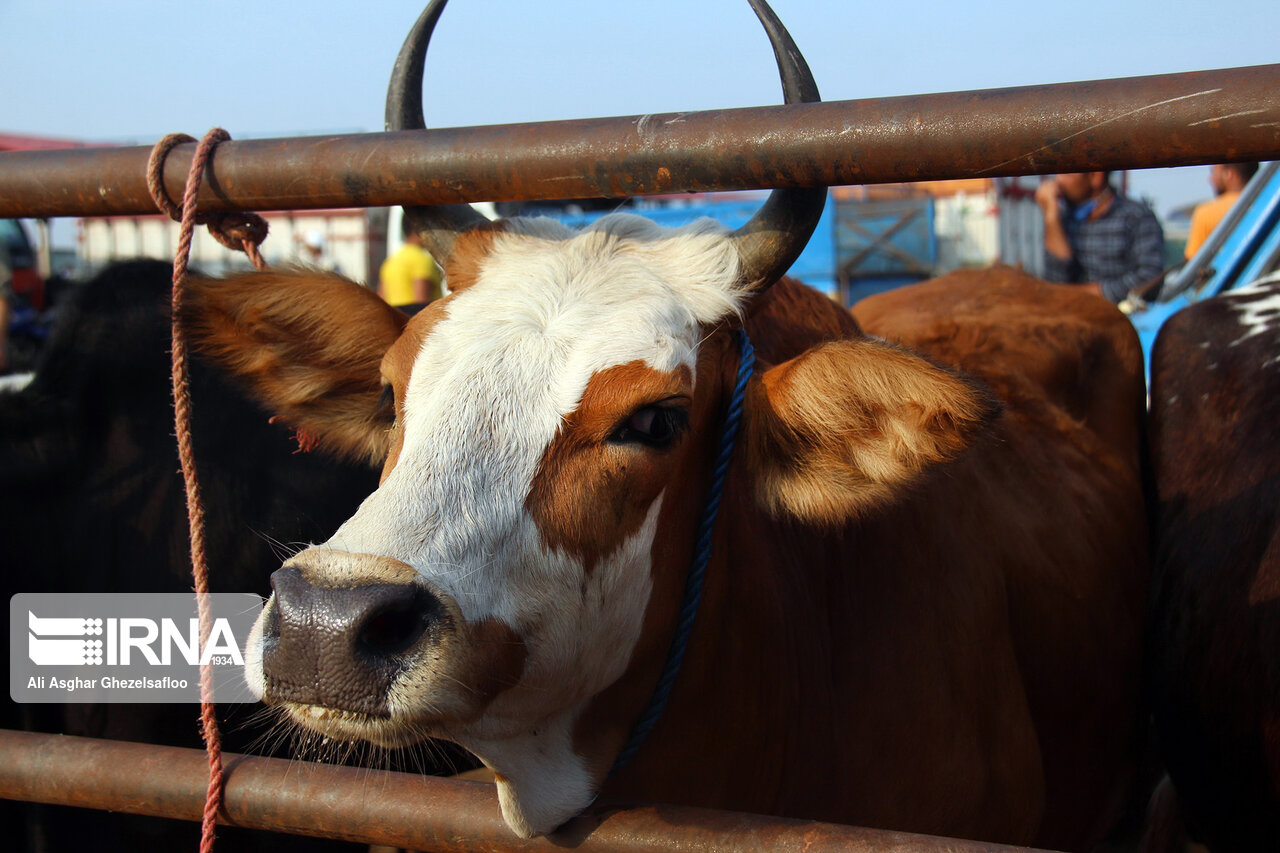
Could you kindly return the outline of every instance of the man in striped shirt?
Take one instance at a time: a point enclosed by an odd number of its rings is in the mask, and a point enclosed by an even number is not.
[[[1118,193],[1109,183],[1110,172],[1087,172],[1058,175],[1042,183],[1035,193],[1044,218],[1045,234],[1045,277],[1048,281],[1081,285],[1117,304],[1133,290],[1159,276],[1164,268],[1164,240],[1161,226],[1149,208]]]

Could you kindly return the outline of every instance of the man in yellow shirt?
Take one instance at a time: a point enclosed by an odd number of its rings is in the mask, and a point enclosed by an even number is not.
[[[442,273],[435,261],[423,248],[420,233],[406,226],[403,245],[385,261],[380,268],[378,294],[392,306],[428,303],[442,296]]]
[[[1242,162],[1211,166],[1209,181],[1216,194],[1216,198],[1197,206],[1193,211],[1189,234],[1184,253],[1185,259],[1190,260],[1238,199],[1242,191],[1258,169],[1258,162]]]

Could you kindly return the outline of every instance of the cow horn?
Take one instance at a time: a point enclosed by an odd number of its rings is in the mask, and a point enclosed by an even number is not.
[[[406,39],[396,60],[388,89],[385,113],[385,126],[388,131],[425,129],[422,99],[423,76],[426,53],[432,33],[447,0],[431,0],[418,18]],[[406,220],[422,234],[425,247],[442,266],[447,262],[459,234],[487,220],[467,204],[449,204],[429,206],[405,206],[404,213]]]
[[[818,223],[825,206],[827,193],[825,187],[775,189],[757,213],[733,234],[733,241],[738,250],[742,265],[742,279],[752,290],[761,291],[770,286],[784,274],[803,250]],[[820,96],[810,69],[788,32],[764,0],[748,0],[767,33],[774,51],[783,85],[785,104],[819,102]]]
[[[731,236],[742,261],[742,278],[754,289],[763,290],[782,276],[802,251],[821,216],[826,200],[826,187],[774,190],[758,212]],[[422,106],[423,67],[430,38],[447,0],[431,0],[413,26],[396,60],[388,90],[385,120],[388,131],[426,128]],[[785,104],[820,101],[815,80],[792,38],[764,0],[749,0],[772,44],[782,80]],[[405,207],[405,218],[422,233],[427,248],[441,264],[445,263],[459,234],[487,220],[467,204]]]

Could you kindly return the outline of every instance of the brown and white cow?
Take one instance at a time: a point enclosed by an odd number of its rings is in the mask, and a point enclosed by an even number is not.
[[[364,289],[330,276],[294,271],[193,282],[185,316],[203,348],[237,372],[272,409],[328,446],[381,463],[382,485],[330,539],[287,560],[249,650],[248,679],[298,725],[332,737],[395,745],[438,736],[463,744],[495,771],[503,817],[522,836],[550,832],[602,794],[989,839],[1079,848],[1104,833],[1124,788],[1133,725],[1145,539],[1135,437],[1143,383],[1136,339],[1111,334],[1125,320],[1093,297],[1023,281],[1007,297],[1039,324],[1040,350],[1059,360],[1085,408],[1133,414],[1127,429],[1102,430],[999,355],[1009,333],[979,317],[971,376],[862,333],[848,312],[801,284],[780,277],[816,223],[824,192],[777,191],[752,223],[732,235],[711,221],[669,231],[632,215],[612,215],[577,233],[547,219],[475,224],[466,210],[412,210],[445,266],[452,294],[407,322]],[[651,695],[668,651],[740,354],[733,328],[745,327],[758,356],[726,482],[697,620],[667,709],[628,766],[609,771]],[[1117,378],[1095,387],[1083,366],[1097,365]],[[781,65],[803,64],[793,46],[778,51]],[[955,283],[972,296],[982,281]]]
[[[1190,833],[1216,851],[1265,851],[1280,845],[1280,443],[1280,282],[1245,289],[1193,305],[1172,316],[1161,329],[1152,356],[1152,450],[1158,495],[1158,523],[1153,567],[1148,662],[1149,700],[1177,801]]]

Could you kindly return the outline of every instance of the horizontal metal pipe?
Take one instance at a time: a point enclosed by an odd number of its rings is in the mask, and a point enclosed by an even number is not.
[[[994,853],[1025,849],[886,831],[673,806],[618,807],[599,804],[549,838],[519,839],[500,820],[495,790],[490,784],[226,754],[225,798],[219,822],[242,827],[448,853],[518,851],[564,852],[567,845],[579,853],[679,850],[683,853],[717,853],[757,849],[897,853]],[[102,809],[196,821],[201,817],[208,771],[206,755],[199,750],[0,730],[0,798]]]
[[[788,186],[837,185],[1186,165],[1280,158],[1280,64],[1221,70],[1020,88],[704,112],[406,132],[225,142],[217,149],[200,195],[200,209],[211,211],[299,209],[639,195]],[[144,182],[148,147],[0,153],[0,216],[88,216],[155,212]],[[195,146],[187,143],[171,152],[163,175],[169,195],[178,200]]]

